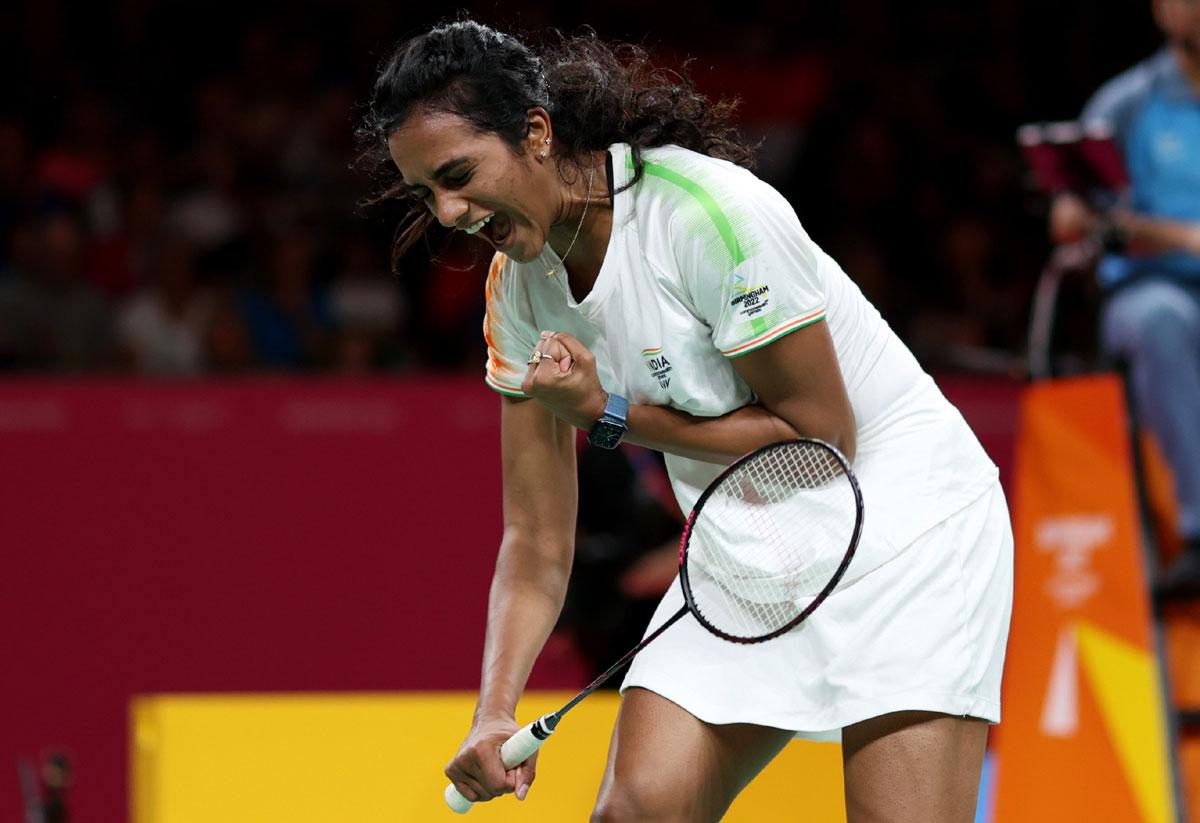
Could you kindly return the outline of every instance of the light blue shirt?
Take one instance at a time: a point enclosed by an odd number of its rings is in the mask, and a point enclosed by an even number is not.
[[[1165,49],[1106,83],[1089,101],[1081,117],[1086,124],[1101,121],[1110,127],[1123,154],[1131,182],[1132,208],[1138,214],[1188,222],[1200,222],[1200,96],[1191,85],[1171,50]],[[1150,274],[1200,283],[1200,256],[1181,252],[1152,255],[1107,255],[1101,262],[1097,273],[1102,286],[1111,287],[1130,278]]]

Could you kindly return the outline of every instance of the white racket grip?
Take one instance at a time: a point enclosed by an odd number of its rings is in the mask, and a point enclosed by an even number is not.
[[[511,769],[521,764],[537,751],[554,730],[554,724],[547,722],[553,716],[548,714],[530,723],[514,734],[502,744],[500,751],[501,760],[506,769]],[[451,810],[458,814],[466,814],[475,804],[462,795],[452,783],[447,785],[444,794],[445,801]]]

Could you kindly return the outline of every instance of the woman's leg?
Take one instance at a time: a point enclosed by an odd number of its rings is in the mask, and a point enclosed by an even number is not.
[[[884,715],[846,727],[843,731],[843,752],[847,814],[848,823],[971,823],[975,817],[978,790],[987,736],[987,722],[980,720],[922,711],[903,711]]]
[[[624,693],[609,752],[607,766],[592,820],[596,823],[635,821],[641,823],[718,821],[741,789],[790,742],[793,732],[748,724],[715,725],[704,723],[671,701],[646,689],[632,688]]]

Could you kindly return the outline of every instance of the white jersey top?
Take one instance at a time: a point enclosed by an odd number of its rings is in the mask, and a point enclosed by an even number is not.
[[[517,396],[541,330],[570,332],[594,353],[602,386],[634,403],[668,406],[699,416],[718,416],[755,401],[753,392],[735,371],[732,360],[812,323],[827,321],[857,424],[857,454],[853,465],[864,495],[864,533],[846,582],[876,568],[920,535],[980,496],[995,481],[997,471],[960,415],[852,281],[807,235],[790,204],[773,188],[737,165],[673,146],[644,150],[645,176],[631,189],[620,191],[634,175],[630,147],[618,143],[610,148],[615,176],[612,231],[604,262],[591,292],[579,303],[572,296],[558,256],[547,244],[538,260],[523,265],[498,253],[489,272],[484,330],[489,352],[485,379],[497,392]],[[667,454],[666,464],[680,508],[687,512],[722,466]]]

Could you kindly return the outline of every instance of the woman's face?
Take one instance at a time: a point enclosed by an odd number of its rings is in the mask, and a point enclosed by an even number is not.
[[[1169,40],[1185,49],[1194,58],[1200,58],[1200,0],[1155,0],[1154,7],[1155,17],[1160,28]]]
[[[538,112],[531,116],[531,127],[516,154],[498,134],[482,133],[464,119],[454,114],[419,110],[388,137],[389,152],[406,183],[424,202],[442,225],[466,231],[488,241],[496,249],[520,262],[532,261],[543,251],[560,202],[553,162],[540,154],[548,149],[549,122]]]

